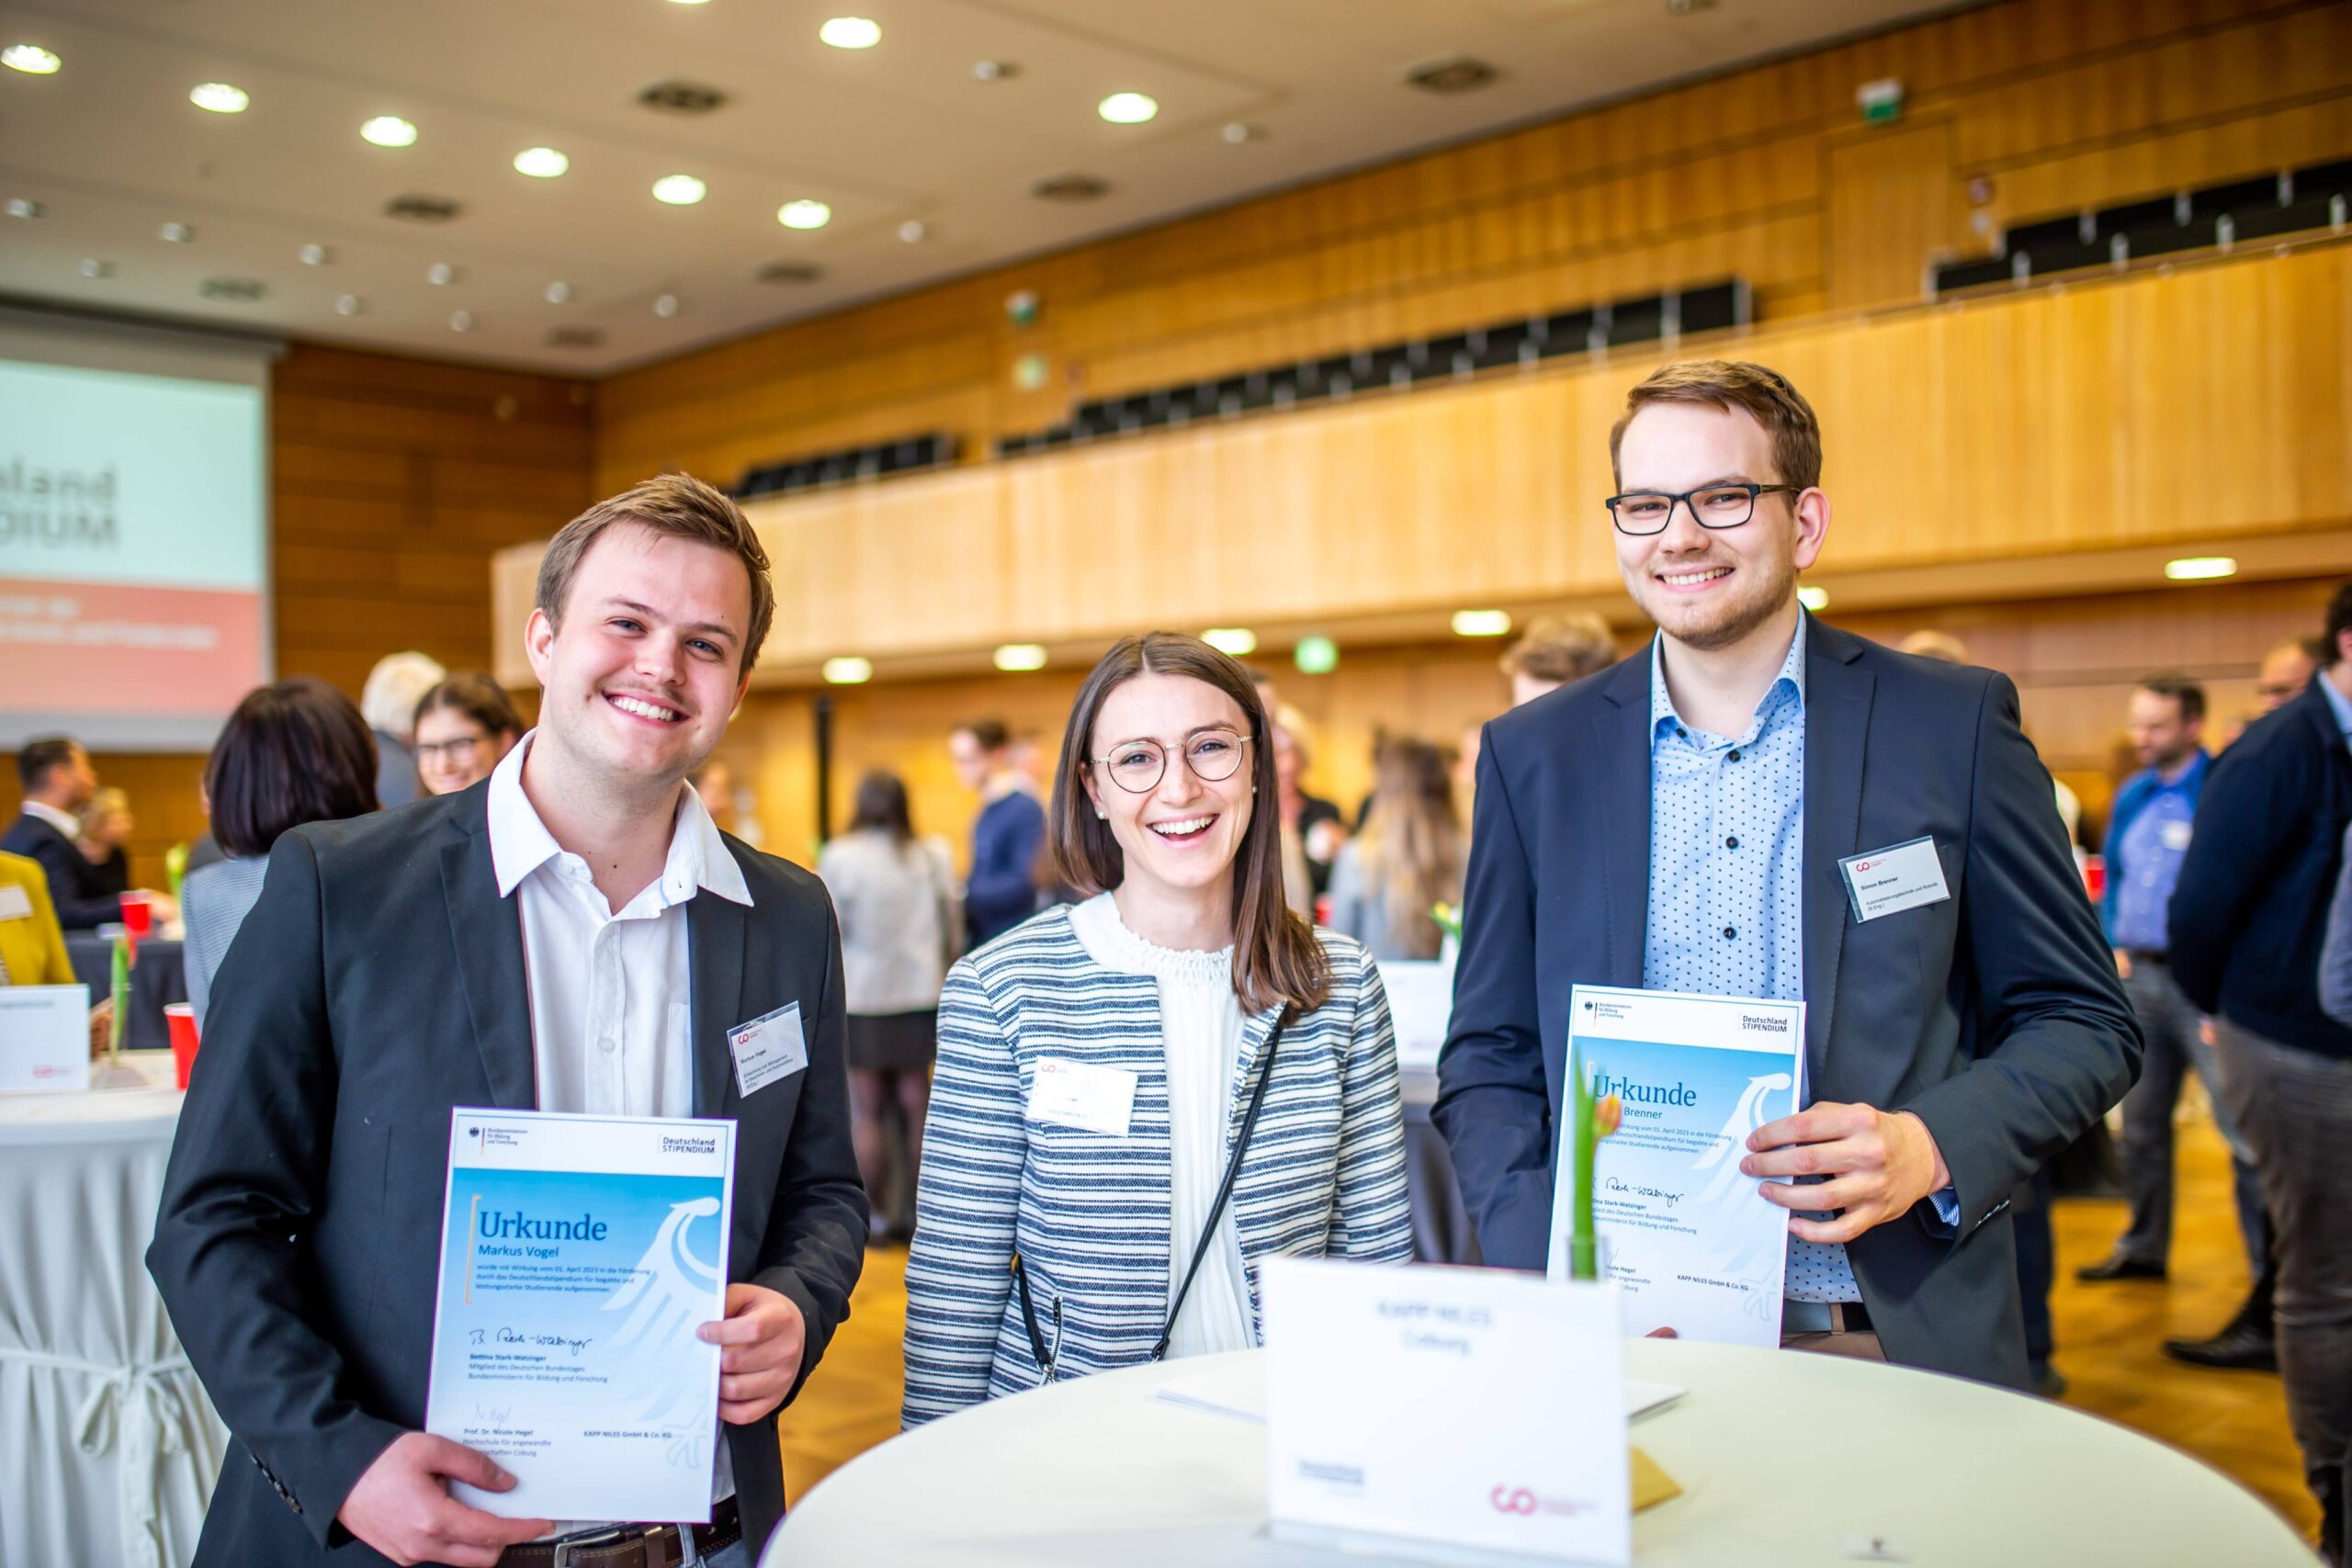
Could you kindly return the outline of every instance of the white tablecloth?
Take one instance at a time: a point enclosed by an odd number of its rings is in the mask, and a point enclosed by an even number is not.
[[[185,1358],[143,1264],[181,1100],[168,1051],[126,1054],[153,1087],[53,1096],[0,1096],[0,1563],[11,1568],[163,1568],[189,1562],[228,1437]]]
[[[2261,1499],[2189,1457],[2117,1426],[2057,1404],[1932,1374],[1804,1353],[1642,1339],[1629,1343],[1629,1374],[1688,1390],[1680,1402],[1634,1424],[1633,1438],[1680,1483],[1684,1493],[1635,1517],[1637,1567],[1838,1565],[1849,1537],[1882,1538],[1892,1560],[1927,1568],[2070,1568],[2109,1563],[2188,1568],[2313,1568],[2313,1554]],[[797,1501],[763,1559],[763,1568],[999,1568],[1117,1564],[1124,1568],[1356,1564],[1365,1559],[1273,1541],[1267,1534],[1264,1427],[1154,1399],[1162,1383],[1203,1376],[1230,1399],[1263,1381],[1260,1351],[1101,1375],[992,1402],[916,1429],[861,1456]],[[1429,1441],[1443,1444],[1468,1412],[1429,1411]]]

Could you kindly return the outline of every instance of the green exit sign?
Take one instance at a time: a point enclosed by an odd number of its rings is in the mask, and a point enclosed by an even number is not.
[[[1867,83],[1857,89],[1857,101],[1864,124],[1880,125],[1893,122],[1900,118],[1905,101],[1905,87],[1900,80],[1889,78]]]

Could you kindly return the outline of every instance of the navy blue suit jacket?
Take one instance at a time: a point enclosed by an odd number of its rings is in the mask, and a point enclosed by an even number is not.
[[[1856,1237],[1848,1253],[1885,1351],[1896,1362],[2023,1387],[2027,1376],[2007,1203],[2012,1191],[2114,1104],[2135,1077],[2142,1040],[2066,844],[2049,775],[2019,728],[2016,688],[2001,674],[1901,655],[1807,617],[1802,930],[1810,1098],[1917,1112],[1942,1151],[1961,1210],[1957,1231],[1939,1224],[1931,1203]],[[1435,1109],[1487,1261],[1540,1269],[1546,1261],[1572,986],[1643,984],[1651,825],[1650,653],[1637,656],[1493,721],[1482,747],[1454,1006]],[[1952,896],[1948,901],[1855,922],[1837,861],[1932,835]]]

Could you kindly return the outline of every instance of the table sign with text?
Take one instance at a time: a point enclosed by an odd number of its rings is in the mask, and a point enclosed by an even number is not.
[[[461,1108],[454,1111],[425,1429],[489,1454],[518,1481],[503,1495],[451,1483],[458,1500],[507,1517],[707,1522],[710,1513],[720,1351],[695,1337],[699,1325],[723,1317],[735,1124],[731,1121],[601,1117]]]
[[[1345,1550],[1463,1563],[1513,1564],[1531,1561],[1623,1565],[1632,1562],[1632,1500],[1624,1402],[1625,1363],[1615,1291],[1608,1284],[1561,1284],[1501,1270],[1424,1267],[1385,1268],[1320,1260],[1272,1258],[1263,1266],[1270,1511],[1276,1538]]]
[[[1572,988],[1569,1058],[1593,1076],[1595,1096],[1618,1095],[1624,1111],[1621,1127],[1599,1143],[1594,1164],[1594,1218],[1610,1280],[1623,1293],[1625,1332],[1637,1337],[1668,1326],[1683,1338],[1778,1347],[1785,1277],[1789,1212],[1770,1202],[1738,1168],[1748,1134],[1803,1105],[1804,1002],[1578,986]],[[1574,1201],[1574,1165],[1563,1153],[1557,1164],[1549,1262],[1551,1278],[1567,1279],[1569,1219]]]
[[[0,1092],[62,1093],[87,1090],[92,1087],[90,1004],[88,987],[75,983],[64,986],[0,987]]]

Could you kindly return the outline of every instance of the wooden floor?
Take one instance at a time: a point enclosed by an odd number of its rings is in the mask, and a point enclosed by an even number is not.
[[[2209,1124],[2192,1111],[2184,1127],[2171,1279],[2164,1283],[2077,1284],[2072,1270],[2104,1256],[2124,1221],[2120,1201],[2069,1201],[2055,1215],[2060,1282],[2053,1297],[2057,1365],[2072,1383],[2064,1402],[2160,1438],[2236,1477],[2278,1507],[2308,1537],[2316,1529],[2317,1506],[2304,1487],[2276,1376],[2205,1371],[2171,1361],[2157,1348],[2167,1336],[2201,1336],[2220,1326],[2241,1300],[2248,1280],[2232,1207],[2226,1155]],[[905,1320],[904,1249],[893,1247],[870,1249],[851,1314],[798,1402],[780,1419],[788,1496],[799,1496],[830,1471],[896,1433],[903,1375],[900,1343]]]

